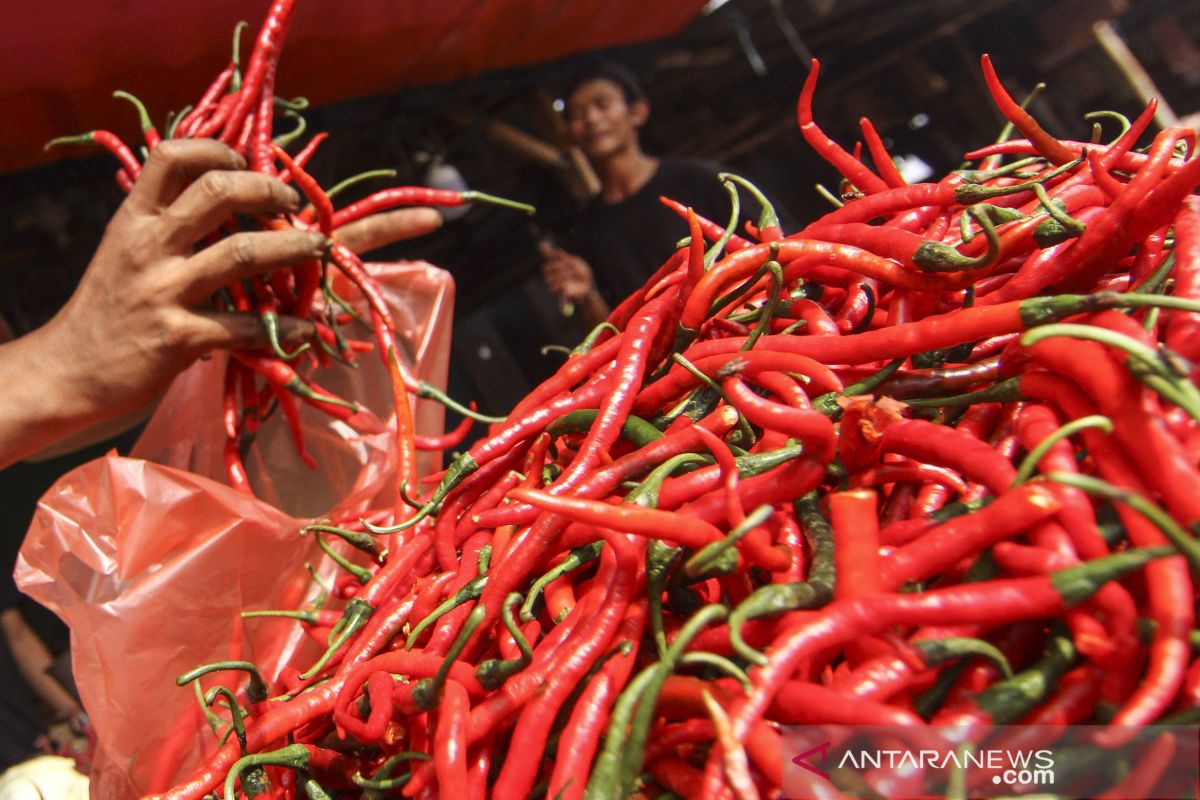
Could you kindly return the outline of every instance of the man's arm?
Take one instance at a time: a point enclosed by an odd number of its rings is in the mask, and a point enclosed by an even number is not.
[[[50,652],[29,626],[16,606],[0,610],[0,628],[8,644],[18,668],[28,685],[35,693],[53,712],[56,719],[67,719],[84,711],[72,695],[50,675],[49,670],[53,662]]]

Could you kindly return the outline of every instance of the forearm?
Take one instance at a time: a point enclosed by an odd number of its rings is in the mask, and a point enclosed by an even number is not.
[[[104,410],[93,407],[83,386],[75,384],[54,341],[56,335],[52,324],[19,339],[0,345],[0,386],[4,387],[4,400],[0,404],[0,469],[42,449],[63,436],[69,435],[106,416]]]
[[[61,719],[80,713],[82,709],[74,697],[61,686],[48,672],[53,662],[50,652],[32,630],[16,608],[9,608],[0,613],[0,625],[9,644],[18,668],[27,683],[39,698],[54,711],[55,717]]]

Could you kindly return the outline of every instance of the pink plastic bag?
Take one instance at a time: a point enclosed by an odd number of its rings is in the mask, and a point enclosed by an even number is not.
[[[167,787],[215,747],[191,688],[176,688],[173,678],[200,664],[229,658],[254,661],[270,682],[286,664],[307,665],[317,650],[292,619],[240,619],[243,610],[296,608],[317,592],[304,564],[310,561],[327,577],[333,570],[311,537],[298,538],[298,529],[312,518],[392,504],[396,466],[392,433],[370,414],[358,430],[317,413],[304,415],[305,434],[320,470],[312,472],[296,456],[282,420],[265,423],[246,466],[262,499],[250,498],[224,485],[220,454],[223,437],[220,409],[224,357],[216,356],[178,377],[128,459],[112,454],[76,469],[58,481],[41,500],[18,561],[16,579],[23,590],[54,611],[70,626],[75,679],[98,737],[91,796],[123,800]],[[370,264],[397,319],[400,349],[421,379],[444,386],[448,360],[454,284],[446,272],[424,264]],[[375,354],[364,354],[359,370],[322,371],[321,385],[368,407],[377,417],[391,418],[391,382]],[[440,433],[442,408],[421,401],[415,411],[419,433]],[[245,673],[227,672],[206,679],[204,687],[219,683],[241,690],[246,685]],[[437,462],[427,459],[423,469],[437,469]]]

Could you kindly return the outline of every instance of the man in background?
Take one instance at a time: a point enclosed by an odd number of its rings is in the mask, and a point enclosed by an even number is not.
[[[687,223],[658,200],[665,195],[724,225],[729,218],[730,197],[717,178],[718,165],[693,159],[651,156],[643,151],[639,135],[650,116],[650,104],[633,71],[621,64],[605,61],[586,66],[568,84],[564,93],[566,127],[571,142],[579,147],[600,179],[601,191],[576,214],[562,236],[562,247],[544,241],[540,246],[545,283],[553,294],[579,308],[583,324],[589,328],[605,320],[613,306],[644,284],[648,277],[676,250],[676,243],[688,234]]]

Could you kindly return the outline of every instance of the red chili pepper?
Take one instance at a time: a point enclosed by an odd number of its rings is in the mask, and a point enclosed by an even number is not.
[[[858,160],[846,152],[822,132],[813,119],[813,99],[820,66],[818,59],[811,59],[810,70],[803,86],[797,108],[797,118],[801,134],[813,149],[840,172],[842,176],[858,189],[867,195],[887,190],[888,186],[882,179],[872,173]]]
[[[470,710],[469,698],[466,689],[455,680],[446,681],[442,701],[438,711],[434,758],[439,787],[439,797],[451,800],[469,800],[467,729]]]
[[[861,117],[859,121],[860,129],[873,162],[880,175],[891,189],[908,185],[874,126],[867,117]]]
[[[860,489],[829,494],[829,514],[834,536],[836,580],[834,586],[834,597],[838,600],[849,600],[874,593],[884,589],[883,574],[880,569],[879,536],[876,492]]]
[[[1157,736],[1146,751],[1142,753],[1130,773],[1118,783],[1099,795],[1103,800],[1115,800],[1128,797],[1150,797],[1154,795],[1156,785],[1169,767],[1176,752],[1177,742],[1175,734],[1168,731]]]
[[[321,132],[314,135],[309,141],[292,159],[294,163],[305,169],[319,147],[328,137],[328,133]],[[279,179],[287,182],[291,180],[291,172],[286,168],[279,173]],[[301,211],[301,218],[308,223],[313,221],[305,216],[308,209]],[[316,213],[314,207],[312,213]]]
[[[235,437],[228,437],[225,442],[223,454],[226,475],[232,487],[247,495],[254,496],[253,490],[250,484],[241,455],[239,439]]]
[[[269,70],[278,60],[294,6],[294,0],[274,0],[260,31],[248,65],[241,90],[235,95],[236,99],[219,139],[226,144],[233,145],[237,142],[251,110],[259,100]]]
[[[1039,153],[1055,164],[1064,164],[1074,159],[1074,154],[1056,139],[1045,132],[1031,115],[1022,108],[1005,90],[998,77],[988,55],[984,54],[981,58],[984,77],[993,99],[1004,116],[1024,135],[1034,144]]]
[[[561,515],[571,520],[655,539],[664,539],[697,549],[722,539],[722,533],[712,525],[694,517],[653,509],[630,506],[616,506],[597,501],[551,494],[550,492],[519,487],[509,494],[512,498]]]
[[[827,416],[815,410],[794,408],[767,400],[755,394],[737,376],[730,376],[723,381],[722,385],[735,407],[753,423],[801,440],[817,459],[824,462],[832,461],[836,452],[837,440],[833,424]]]
[[[45,146],[46,151],[58,145],[96,143],[108,150],[121,164],[122,170],[131,181],[136,180],[140,173],[141,165],[132,151],[116,134],[106,130],[94,130],[79,135],[60,137],[50,141]]]
[[[321,389],[314,384],[305,382],[291,367],[281,360],[257,355],[243,351],[236,351],[234,357],[265,379],[273,386],[282,387],[299,396],[307,402],[336,418],[344,420],[349,419],[358,410],[355,406]]]

